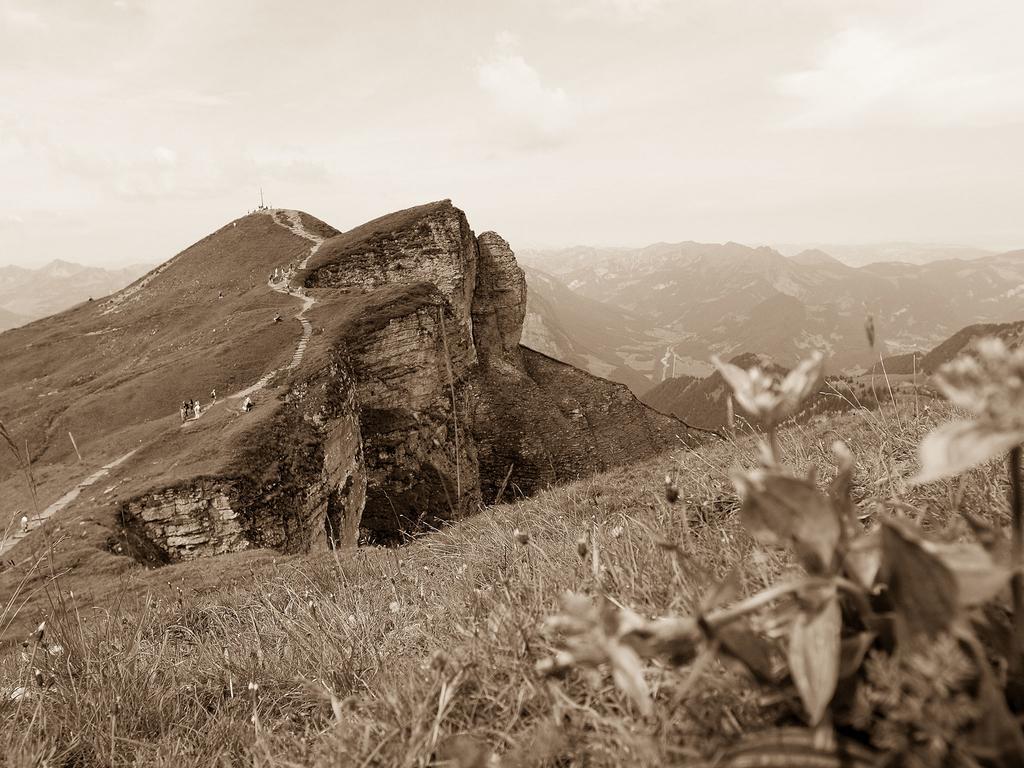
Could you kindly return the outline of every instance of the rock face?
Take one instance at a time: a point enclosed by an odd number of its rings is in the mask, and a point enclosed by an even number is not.
[[[427,303],[391,320],[381,331],[351,340],[349,348],[365,448],[369,490],[361,525],[383,540],[428,524],[459,518],[479,507],[480,496],[475,445],[468,434],[472,415],[465,404],[472,394],[476,355],[473,344],[441,296],[435,296],[436,303]]]
[[[229,495],[218,484],[201,481],[183,488],[163,490],[129,502],[126,510],[128,519],[133,520],[146,538],[157,544],[168,560],[179,560],[219,554],[246,548],[248,544],[237,512],[232,509]]]
[[[494,232],[485,232],[478,237],[479,251],[476,288],[473,296],[472,313],[474,342],[481,359],[489,359],[493,356],[509,359],[513,358],[521,340],[526,309],[527,288],[524,272],[516,262],[514,254],[506,241]]]
[[[179,561],[255,547],[267,547],[286,552],[305,552],[326,547],[355,545],[366,496],[367,474],[353,381],[336,354],[330,362],[309,378],[292,385],[269,420],[254,430],[233,462],[235,469],[214,478],[202,478],[128,500],[121,508],[124,525],[153,544],[167,561]]]
[[[399,541],[405,535],[474,513],[499,495],[525,494],[675,447],[683,424],[641,405],[625,386],[605,381],[519,345],[527,303],[525,278],[508,243],[492,231],[475,237],[463,213],[447,200],[395,213],[325,240],[301,279],[318,302],[311,321],[322,329],[313,359],[293,371],[272,413],[247,434],[231,464],[220,474],[149,492],[124,504],[124,521],[173,561],[257,546],[298,553],[327,546],[353,546],[361,535],[372,541]]]

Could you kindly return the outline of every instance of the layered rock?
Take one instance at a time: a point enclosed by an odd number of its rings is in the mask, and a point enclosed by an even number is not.
[[[125,504],[125,518],[172,561],[255,546],[297,553],[327,546],[352,546],[360,535],[374,541],[400,541],[403,535],[471,514],[506,488],[527,495],[552,483],[568,481],[674,447],[682,423],[642,406],[625,386],[613,384],[520,346],[526,304],[526,282],[508,243],[491,231],[475,237],[463,213],[446,200],[383,217],[349,232],[327,238],[301,278],[318,303],[311,319],[323,329],[308,362],[294,371],[277,401],[244,437],[231,461],[215,476],[150,493]]]
[[[471,336],[472,324],[470,313],[476,282],[477,242],[465,216],[447,200],[393,213],[326,240],[311,263],[305,282],[306,288],[357,288],[371,290],[390,285],[424,283],[433,284],[445,299],[463,331]]]
[[[472,414],[466,405],[472,395],[475,372],[475,349],[449,306],[438,292],[433,299],[409,308],[378,331],[349,341],[347,346],[354,377],[366,457],[369,490],[361,524],[378,540],[393,539],[397,534],[456,519],[478,508],[481,496],[475,446],[470,434]]]
[[[137,527],[146,539],[155,544],[165,560],[180,560],[220,554],[247,548],[248,544],[238,513],[231,507],[230,489],[210,481],[199,481],[183,487],[163,490],[129,501],[122,515],[128,523]]]
[[[526,309],[527,288],[524,272],[517,264],[514,254],[506,241],[494,232],[485,232],[478,237],[477,279],[472,304],[472,313],[474,343],[481,360],[497,357],[506,358],[514,357],[521,340]]]
[[[355,388],[346,365],[335,355],[326,366],[293,384],[267,419],[247,434],[234,459],[216,477],[205,477],[131,499],[121,506],[124,525],[153,544],[165,560],[178,561],[262,546],[285,552],[305,552],[330,546],[353,547],[357,542],[360,519],[366,496],[367,475],[358,413],[355,403]]]

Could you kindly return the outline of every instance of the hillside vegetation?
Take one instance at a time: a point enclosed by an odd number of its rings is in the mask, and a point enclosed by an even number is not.
[[[21,628],[47,623],[0,666],[2,749],[14,765],[375,765],[494,765],[510,766],[700,764],[744,734],[805,719],[797,692],[785,684],[757,684],[743,665],[702,655],[691,669],[658,662],[644,672],[656,706],[646,711],[597,669],[550,679],[536,669],[560,647],[545,625],[564,592],[600,595],[643,616],[696,615],[710,591],[738,601],[797,571],[793,558],[755,545],[740,523],[739,501],[727,476],[729,466],[757,464],[756,437],[739,436],[661,457],[494,508],[398,549],[367,548],[351,554],[224,560],[225,584],[196,564],[170,565],[111,591],[108,610],[83,614],[54,573],[45,588],[51,607],[17,618]],[[891,516],[902,516],[949,542],[966,538],[971,524],[1001,531],[1010,519],[1000,467],[975,469],[956,481],[910,487],[918,438],[954,413],[944,406],[923,410],[900,402],[876,412],[860,411],[785,429],[779,435],[779,451],[793,470],[816,465],[827,478],[833,461],[828,446],[841,437],[858,459],[851,485],[862,525],[870,529]],[[916,754],[918,732],[930,724],[920,714],[890,748],[896,758]],[[943,756],[952,749],[949,730],[935,725]],[[681,495],[674,504],[665,498],[665,474]],[[44,547],[37,567],[48,568]]]

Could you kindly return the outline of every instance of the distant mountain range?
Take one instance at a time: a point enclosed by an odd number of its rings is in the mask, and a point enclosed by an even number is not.
[[[973,342],[984,336],[997,336],[1013,347],[1019,347],[1024,341],[1024,320],[1012,323],[972,325],[959,330],[929,351],[889,357],[874,366],[870,376],[864,375],[858,379],[832,378],[808,404],[800,418],[828,411],[844,410],[856,402],[866,404],[879,399],[885,400],[889,387],[898,388],[895,377],[906,376],[907,385],[919,389],[943,365],[969,349]],[[645,404],[662,412],[676,416],[692,426],[704,429],[720,430],[726,425],[729,385],[716,369],[710,375],[700,378],[685,375],[666,379],[647,391],[641,399]],[[784,375],[788,370],[764,354],[742,353],[729,361],[745,370],[755,366],[775,375]],[[839,391],[856,393],[856,397],[840,397]],[[918,376],[913,382],[907,381],[912,373]]]
[[[678,375],[705,376],[711,372],[707,359],[714,353],[727,358],[746,352],[766,354],[786,367],[817,348],[829,355],[831,373],[868,371],[881,355],[894,355],[928,349],[965,326],[980,323],[1002,323],[1024,318],[1024,250],[992,255],[972,251],[973,258],[942,259],[923,264],[887,262],[852,268],[823,250],[805,250],[788,257],[769,247],[753,248],[736,243],[714,244],[686,243],[662,243],[635,250],[578,247],[559,251],[525,251],[522,260],[531,268],[530,315],[523,343],[544,345],[546,353],[567,360],[579,352],[558,339],[580,340],[595,323],[587,318],[602,317],[615,329],[629,327],[628,339],[602,332],[587,347],[594,360],[575,361],[594,372],[629,384],[639,395],[663,379]],[[877,334],[876,350],[870,349],[864,335],[866,317],[873,316]],[[587,313],[558,310],[587,300]],[[608,367],[625,364],[642,379],[622,370],[613,375]],[[557,327],[561,333],[534,332]]]
[[[538,269],[524,267],[528,287],[527,308],[523,332],[524,343],[531,348],[598,375],[628,386],[635,391],[642,391],[650,387],[650,380],[640,372],[649,358],[649,349],[659,347],[663,341],[645,329],[646,321],[630,312],[583,296],[571,290],[556,278]]]
[[[108,269],[86,266],[58,259],[36,269],[13,266],[0,266],[0,331],[60,312],[90,298],[100,298],[124,287],[151,269],[151,265],[132,265],[119,269]]]
[[[785,244],[774,244],[774,248],[784,255],[793,256],[807,250],[817,250],[826,252],[846,265],[856,267],[875,263],[900,262],[915,264],[925,264],[937,261],[953,259],[970,260],[996,254],[998,252],[969,246],[904,242],[886,242],[861,245],[850,245],[819,243]]]

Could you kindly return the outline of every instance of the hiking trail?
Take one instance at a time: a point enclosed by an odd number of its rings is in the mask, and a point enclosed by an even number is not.
[[[294,370],[302,363],[312,332],[312,325],[306,317],[307,312],[315,305],[315,299],[307,294],[303,287],[293,288],[291,282],[323,244],[324,238],[306,229],[297,210],[267,209],[261,213],[270,216],[276,224],[312,243],[308,253],[300,262],[284,265],[278,272],[279,277],[268,281],[268,287],[276,292],[288,295],[301,301],[303,306],[294,317],[301,322],[302,333],[289,364],[284,367],[271,370],[250,386],[206,406],[199,416],[188,419],[181,425],[184,429],[203,416],[219,403],[231,399],[242,399],[264,389],[281,370]],[[136,448],[81,480],[70,490],[37,515],[30,516],[27,529],[23,530],[19,521],[12,523],[12,528],[0,542],[0,555],[4,554],[31,531],[40,526],[52,516],[72,503],[80,494],[81,490],[90,486],[129,459],[139,449]],[[122,303],[136,295],[167,268],[169,262],[154,270],[137,284],[125,289],[111,297],[103,314],[118,311]]]
[[[267,284],[273,291],[291,296],[302,301],[302,308],[294,317],[300,321],[302,328],[302,333],[291,360],[285,370],[293,370],[301,364],[312,333],[312,325],[306,318],[306,313],[315,305],[315,299],[306,294],[304,287],[292,288],[291,281],[298,272],[305,269],[309,261],[324,243],[324,238],[308,231],[302,223],[299,212],[295,210],[271,209],[264,213],[271,216],[275,223],[287,229],[296,235],[313,243],[303,261],[286,266],[278,279],[270,279]],[[229,396],[229,400],[243,398],[263,389],[281,369],[275,369],[267,373],[252,385]]]
[[[27,529],[22,529],[19,522],[18,527],[0,541],[0,555],[2,555],[30,532],[41,525],[52,516],[66,507],[80,495],[82,489],[89,487],[104,477],[112,470],[128,460],[139,449],[134,449],[124,455],[102,467],[92,474],[77,483],[77,485],[37,515],[30,516]]]

